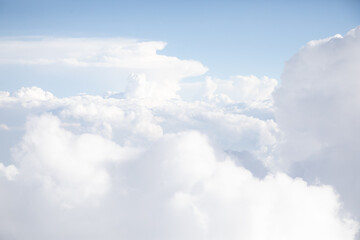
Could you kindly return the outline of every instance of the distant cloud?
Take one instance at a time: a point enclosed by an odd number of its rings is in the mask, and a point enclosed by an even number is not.
[[[179,88],[177,82],[183,78],[197,76],[204,74],[208,70],[204,65],[197,61],[191,60],[182,60],[175,57],[163,55],[157,52],[165,48],[166,43],[158,41],[141,41],[130,39],[115,38],[111,39],[81,38],[45,38],[30,38],[14,39],[0,38],[0,64],[5,64],[28,65],[32,67],[47,66],[51,65],[59,68],[61,73],[61,67],[68,66],[75,68],[91,68],[95,71],[101,72],[104,68],[121,70],[125,75],[129,75],[133,73],[139,75],[145,75],[151,92],[155,92],[157,97],[164,97],[168,98],[177,97],[176,92]],[[116,88],[121,80],[113,76],[111,83],[111,87]],[[160,93],[158,85],[167,89]],[[103,79],[98,79],[99,83]],[[72,79],[76,83],[77,80]]]
[[[9,130],[9,127],[5,124],[0,124],[0,130]]]
[[[0,175],[2,175],[3,174],[7,179],[11,181],[12,180],[16,177],[16,174],[17,176],[19,172],[18,170],[14,165],[4,166],[4,164],[0,162]]]
[[[0,64],[64,64],[82,67],[112,67],[132,69],[170,69],[176,72],[182,71],[184,75],[202,75],[207,69],[201,63],[190,60],[181,60],[177,58],[158,54],[157,51],[164,49],[167,44],[163,42],[147,41],[141,41],[130,39],[115,38],[111,39],[81,38],[44,38],[0,39]]]
[[[272,94],[278,84],[278,80],[265,77],[259,78],[255,76],[243,76],[240,75],[231,77],[228,79],[222,79],[207,77],[205,82],[183,83],[180,85],[182,86],[181,93],[190,98],[198,97],[202,97],[207,100],[225,104],[234,103],[240,103],[253,108],[271,108],[273,103]]]

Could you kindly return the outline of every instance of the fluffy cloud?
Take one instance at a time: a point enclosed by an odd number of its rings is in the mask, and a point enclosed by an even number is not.
[[[272,93],[277,85],[277,81],[275,79],[271,79],[267,77],[260,79],[254,76],[235,76],[228,80],[222,80],[218,79],[214,80],[208,77],[206,84],[206,97],[212,100],[225,95],[229,97],[233,102],[238,102],[245,103],[249,105],[253,104],[254,108],[257,104],[272,102]]]
[[[319,181],[323,183],[332,184],[339,192],[347,208],[360,219],[360,188],[356,187],[360,182],[359,174],[360,168],[360,151],[358,138],[360,134],[360,80],[360,26],[348,32],[345,36],[337,35],[326,39],[310,42],[304,47],[291,59],[286,63],[282,81],[282,85],[276,95],[276,105],[278,110],[276,114],[277,123],[285,135],[285,142],[280,149],[281,165],[290,169],[291,174],[302,177],[309,181]]]
[[[185,98],[195,98],[200,96],[209,101],[226,104],[233,103],[239,103],[252,108],[267,108],[272,106],[273,102],[272,94],[278,83],[276,79],[272,79],[267,77],[259,78],[255,76],[242,76],[238,75],[226,80],[208,77],[207,77],[205,82],[185,83],[182,84],[182,91],[181,93],[185,95]]]
[[[271,151],[275,144],[279,133],[277,126],[273,119],[264,117],[264,119],[255,117],[251,113],[244,111],[242,105],[237,105],[235,101],[225,107],[223,102],[214,102],[210,100],[189,102],[178,99],[166,100],[152,99],[133,97],[125,93],[115,97],[105,97],[86,95],[75,96],[66,98],[56,98],[50,93],[38,88],[32,88],[23,88],[13,93],[4,92],[0,102],[4,109],[16,109],[17,113],[26,110],[25,114],[31,113],[40,113],[46,111],[52,112],[65,120],[69,124],[79,124],[84,130],[96,133],[103,133],[104,136],[110,137],[122,136],[118,141],[130,140],[132,144],[138,141],[148,140],[152,141],[157,139],[165,133],[174,133],[191,129],[195,129],[209,136],[225,150],[248,151],[254,154]],[[49,96],[45,101],[43,96]]]
[[[128,239],[142,239],[149,235],[161,239],[237,239],[241,238],[254,239],[316,239],[323,237],[330,239],[352,239],[357,230],[357,224],[350,218],[340,215],[341,208],[336,195],[330,186],[309,186],[301,179],[293,179],[283,174],[269,175],[262,180],[254,177],[248,170],[234,164],[232,160],[224,155],[215,151],[205,136],[194,131],[167,135],[150,146],[146,151],[134,158],[116,165],[104,165],[107,159],[112,161],[119,158],[129,158],[117,145],[94,135],[75,135],[59,127],[59,120],[53,116],[45,115],[39,118],[29,119],[27,133],[19,147],[17,159],[20,166],[20,178],[15,186],[26,196],[26,202],[14,201],[17,195],[11,188],[2,182],[0,190],[8,197],[1,200],[2,205],[7,204],[5,209],[1,208],[2,217],[1,235],[6,238],[24,239],[30,236],[39,239],[48,238],[55,239],[84,237],[88,239],[96,239],[100,236],[104,236],[108,239],[117,239],[121,237]],[[21,209],[21,219],[17,218],[18,213],[15,209]],[[49,223],[58,224],[56,228],[49,227]],[[96,203],[86,203],[96,198]]]
[[[58,99],[50,93],[34,87],[21,89],[13,93],[3,92],[0,102],[3,110],[7,110],[7,117],[23,112],[22,117],[27,119],[24,133],[19,142],[12,148],[13,168],[17,170],[12,182],[8,176],[0,181],[0,192],[7,197],[0,200],[0,236],[5,239],[25,239],[30,236],[39,239],[76,239],[80,238],[93,239],[103,238],[110,239],[142,239],[147,236],[159,239],[264,239],[353,239],[359,226],[342,208],[337,195],[330,186],[318,185],[309,185],[301,179],[294,179],[282,173],[270,174],[266,168],[271,159],[266,160],[276,145],[279,131],[273,119],[261,119],[241,111],[241,105],[208,100],[189,102],[178,99],[149,101],[143,98],[124,94],[103,97],[87,95],[82,95]],[[250,165],[250,171],[244,167],[249,162],[258,162],[264,172],[259,174],[259,166]],[[10,172],[10,167],[2,166],[0,172]]]
[[[43,184],[45,189],[52,192],[52,196],[62,204],[66,206],[81,203],[89,198],[97,200],[97,196],[105,193],[109,187],[109,176],[104,169],[104,165],[109,161],[113,161],[117,162],[130,159],[137,151],[126,148],[122,148],[114,143],[100,136],[91,134],[82,134],[77,136],[66,130],[60,127],[60,121],[55,117],[51,115],[43,115],[40,117],[35,117],[31,118],[27,121],[26,132],[23,139],[13,151],[15,160],[20,161],[20,170],[24,175],[31,174],[23,178],[38,178]]]
[[[256,178],[244,168],[236,166],[233,161],[224,155],[218,155],[211,146],[205,136],[195,132],[186,132],[173,135],[168,135],[154,145],[139,162],[129,162],[131,166],[123,173],[132,175],[128,179],[133,194],[126,195],[133,202],[138,203],[142,211],[142,215],[135,219],[135,226],[143,232],[148,232],[153,236],[162,239],[217,239],[221,238],[230,239],[244,238],[249,239],[305,239],[317,239],[321,237],[333,239],[347,238],[352,239],[356,230],[356,224],[350,219],[339,217],[340,206],[332,189],[325,186],[309,186],[303,181],[299,179],[292,179],[283,174],[269,175],[261,180]],[[141,237],[127,230],[125,235],[132,239]],[[135,180],[139,174],[143,177]],[[139,163],[146,160],[143,166]],[[147,207],[150,201],[150,210]],[[327,229],[332,229],[331,234]],[[156,219],[152,219],[155,213]]]

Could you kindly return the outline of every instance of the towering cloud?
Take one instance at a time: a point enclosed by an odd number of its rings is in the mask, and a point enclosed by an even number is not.
[[[360,210],[359,206],[360,198],[360,180],[358,172],[360,171],[360,150],[359,146],[360,122],[360,26],[350,31],[343,37],[339,35],[318,41],[311,41],[286,63],[282,81],[282,85],[276,95],[277,117],[277,122],[285,135],[285,142],[281,147],[281,165],[291,168],[291,173],[295,176],[300,176],[311,182],[318,181],[335,186],[347,208],[351,210],[360,219]]]

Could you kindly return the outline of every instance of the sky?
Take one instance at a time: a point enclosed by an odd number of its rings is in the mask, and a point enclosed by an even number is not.
[[[283,239],[300,240],[360,240],[360,141],[360,80],[360,2],[355,0],[303,1],[130,1],[14,1],[0,0],[0,239],[75,240],[79,239],[130,240],[159,239],[170,240],[216,240],[220,239],[275,240]]]
[[[36,1],[1,0],[0,5],[0,36],[6,37],[13,36],[95,37],[125,37],[143,40],[164,41],[169,45],[161,52],[166,55],[176,56],[183,59],[192,59],[200,61],[209,68],[209,75],[220,78],[225,78],[236,75],[245,75],[268,76],[279,80],[285,62],[307,42],[311,40],[323,38],[337,34],[344,34],[359,24],[360,20],[359,12],[360,4],[358,0],[303,1],[221,1],[81,1]]]

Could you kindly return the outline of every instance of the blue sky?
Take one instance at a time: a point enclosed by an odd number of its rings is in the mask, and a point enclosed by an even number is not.
[[[344,34],[350,29],[356,27],[360,22],[360,2],[355,0],[303,1],[179,1],[67,1],[36,1],[0,0],[0,36],[33,36],[33,35],[63,37],[127,37],[145,40],[158,40],[168,42],[167,47],[160,53],[184,59],[192,59],[200,61],[209,68],[208,75],[223,78],[239,74],[244,75],[269,76],[279,79],[283,68],[283,63],[287,60],[303,46],[307,41],[331,36],[337,33]]]

